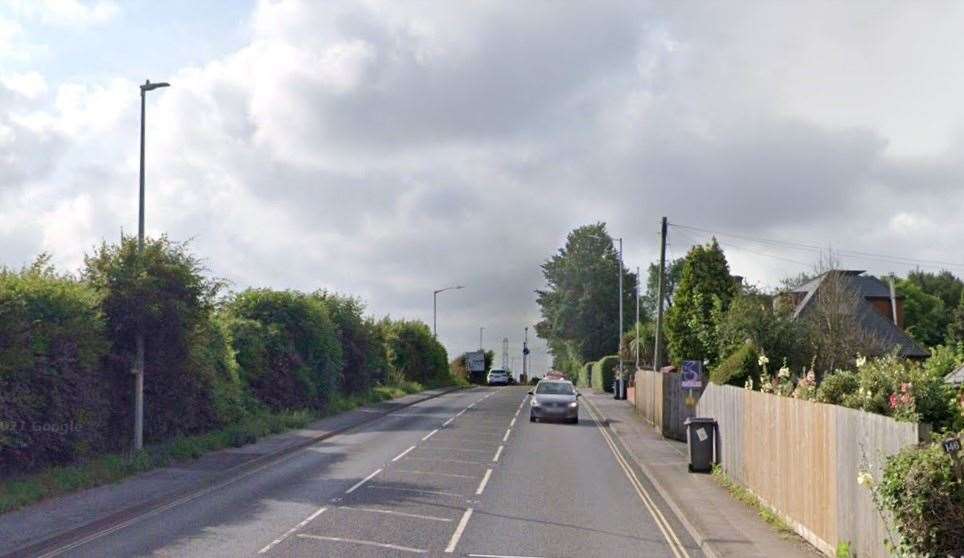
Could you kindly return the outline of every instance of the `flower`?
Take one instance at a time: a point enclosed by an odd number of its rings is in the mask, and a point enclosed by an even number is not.
[[[857,481],[859,485],[868,488],[872,488],[875,482],[873,476],[870,472],[866,471],[860,471],[857,476]]]
[[[859,368],[863,367],[866,363],[867,361],[866,357],[862,356],[858,354],[857,358],[856,359],[856,367]]]
[[[790,377],[790,370],[788,367],[784,366],[778,370],[778,375],[777,373],[778,378],[785,378],[785,379]]]
[[[763,354],[761,354],[758,359],[758,365],[762,367],[769,363],[769,359]]]
[[[749,377],[745,383],[745,389],[753,391],[754,386],[753,377]]]

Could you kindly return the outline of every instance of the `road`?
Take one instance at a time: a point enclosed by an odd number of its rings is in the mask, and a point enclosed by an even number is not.
[[[64,548],[52,555],[101,557],[106,556],[294,557],[337,556],[520,556],[543,557],[701,556],[675,519],[624,461],[584,404],[579,425],[529,423],[526,387],[472,389],[425,401],[285,457],[224,486],[176,506],[153,512],[111,532],[96,534],[80,545]]]

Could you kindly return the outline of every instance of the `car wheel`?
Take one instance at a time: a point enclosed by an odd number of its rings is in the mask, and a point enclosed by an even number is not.
[[[567,421],[571,424],[578,424],[579,420],[578,417],[576,418],[572,418]]]
[[[533,423],[537,421],[536,417],[530,415],[530,422],[534,422]]]

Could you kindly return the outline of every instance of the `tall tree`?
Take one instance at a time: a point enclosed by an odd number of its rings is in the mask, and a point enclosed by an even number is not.
[[[618,272],[623,274],[623,295],[624,321],[627,326],[634,323],[635,305],[633,294],[637,278],[624,267],[620,268],[618,252],[603,222],[577,228],[569,233],[565,246],[543,264],[542,269],[547,285],[546,289],[536,291],[543,319],[536,327],[537,335],[547,340],[557,363],[577,366],[588,360],[595,360],[617,351],[619,341],[618,320]],[[574,362],[576,356],[581,362]]]
[[[904,297],[904,327],[915,339],[927,346],[934,346],[944,342],[946,333],[952,317],[943,300],[921,287],[919,282],[909,278],[896,281],[895,291]]]
[[[726,311],[738,290],[737,282],[730,274],[725,255],[714,237],[710,243],[693,247],[686,256],[681,275],[672,306],[667,314],[666,325],[667,343],[672,361],[678,363],[684,359],[715,360],[719,352],[715,331],[714,316]]]
[[[926,293],[940,298],[943,303],[945,308],[949,311],[957,306],[964,291],[964,282],[948,271],[944,270],[938,273],[927,272],[918,270],[909,273],[906,280],[917,285],[920,289]]]
[[[964,342],[964,292],[953,313],[951,322],[948,327],[947,337],[948,341],[953,343]]]
[[[658,263],[650,263],[648,270],[646,292],[641,299],[642,310],[645,310],[644,316],[655,316],[657,312],[659,269]],[[685,257],[681,257],[674,260],[667,261],[665,272],[664,297],[664,311],[671,307],[676,288],[681,278]]]

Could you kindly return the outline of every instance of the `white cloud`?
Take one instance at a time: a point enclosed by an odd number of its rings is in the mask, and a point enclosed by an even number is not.
[[[90,2],[85,2],[81,0],[7,0],[7,3],[14,12],[24,17],[37,20],[47,25],[67,27],[84,27],[103,24],[113,20],[120,12],[119,4],[110,0],[97,0]]]
[[[0,78],[0,82],[10,90],[15,92],[30,100],[36,100],[47,92],[47,83],[44,77],[39,73],[35,71],[11,74]]]

